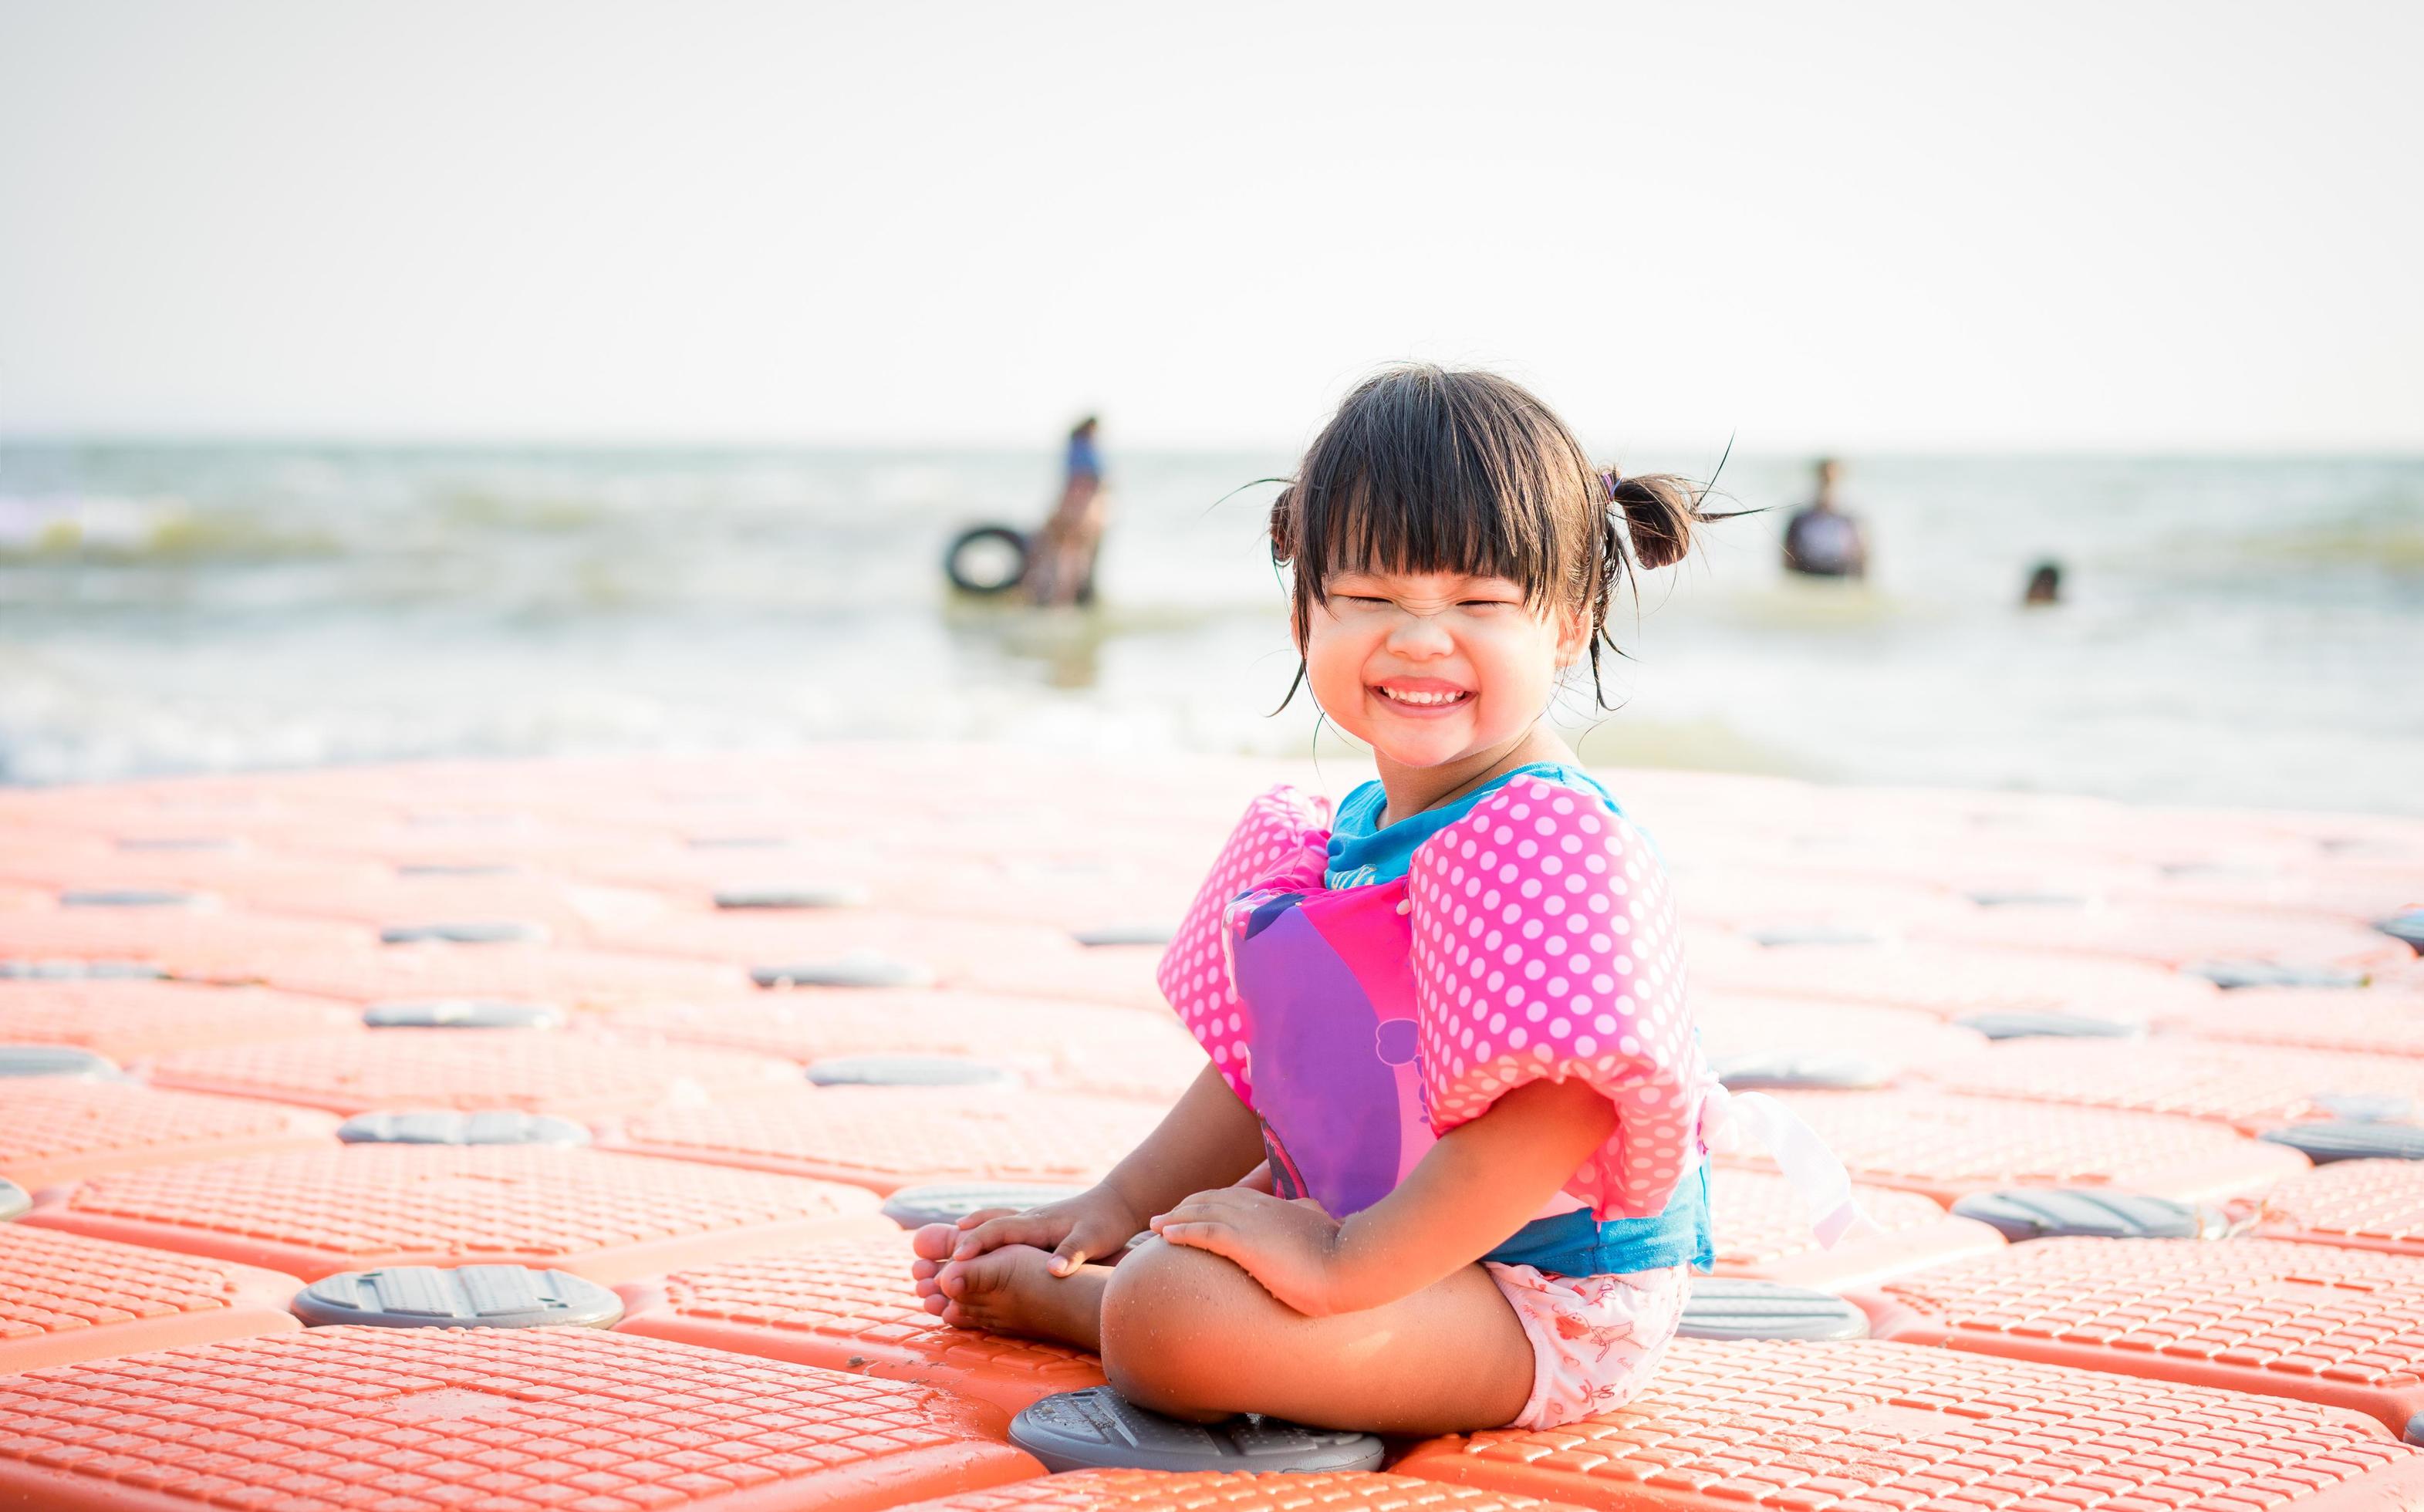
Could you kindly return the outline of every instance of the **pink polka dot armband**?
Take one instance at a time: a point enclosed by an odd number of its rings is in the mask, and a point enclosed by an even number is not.
[[[1561,786],[1519,779],[1417,849],[1409,877],[1413,982],[1429,1107],[1440,1134],[1477,1116],[1509,1090],[1537,1079],[1580,1077],[1606,1095],[1620,1111],[1618,1131],[1566,1187],[1604,1218],[1657,1215],[1699,1155],[1698,1122],[1706,1085],[1686,1004],[1682,945],[1664,872],[1644,836],[1597,798]]]
[[[1232,833],[1194,899],[1157,969],[1157,986],[1188,1028],[1194,1034],[1238,1098],[1252,1107],[1248,1050],[1252,1035],[1252,1009],[1236,992],[1225,927],[1230,909],[1247,895],[1282,890],[1310,891],[1322,887],[1331,819],[1327,802],[1283,785],[1254,800]]]

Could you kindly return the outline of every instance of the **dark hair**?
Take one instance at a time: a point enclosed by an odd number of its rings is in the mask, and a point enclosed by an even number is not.
[[[1355,388],[1311,445],[1270,512],[1269,537],[1274,564],[1293,567],[1293,622],[1300,645],[1308,636],[1312,605],[1327,603],[1326,581],[1333,572],[1467,572],[1505,578],[1520,585],[1532,608],[1574,608],[1586,613],[1594,692],[1605,708],[1599,685],[1602,644],[1619,650],[1606,624],[1619,579],[1682,560],[1703,516],[1700,486],[1670,474],[1625,478],[1595,465],[1569,429],[1528,390],[1496,374],[1411,364],[1385,369]]]

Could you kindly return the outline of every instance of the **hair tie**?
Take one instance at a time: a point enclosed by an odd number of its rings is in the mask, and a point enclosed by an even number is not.
[[[1600,475],[1611,501],[1615,500],[1619,485],[1621,481],[1619,474],[1616,470],[1610,469]]]

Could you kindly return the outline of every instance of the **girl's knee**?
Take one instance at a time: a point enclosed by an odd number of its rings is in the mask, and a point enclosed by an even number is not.
[[[1101,1321],[1102,1361],[1107,1379],[1124,1397],[1167,1415],[1185,1417],[1219,1417],[1233,1412],[1244,1354],[1237,1326],[1247,1301],[1239,1287],[1260,1291],[1259,1285],[1230,1261],[1207,1252],[1157,1241],[1141,1246],[1116,1265],[1105,1293]]]

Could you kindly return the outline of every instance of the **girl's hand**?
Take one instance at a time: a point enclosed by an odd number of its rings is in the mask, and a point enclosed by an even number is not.
[[[1280,1302],[1307,1316],[1323,1316],[1339,1310],[1334,1304],[1334,1262],[1341,1225],[1312,1199],[1286,1200],[1245,1186],[1232,1186],[1191,1195],[1169,1212],[1150,1219],[1150,1228],[1165,1241],[1222,1255],[1243,1268]]]
[[[1053,1251],[1050,1268],[1055,1275],[1066,1276],[1088,1260],[1115,1256],[1127,1241],[1145,1229],[1145,1221],[1116,1191],[1102,1184],[1076,1196],[1025,1211],[1000,1209],[981,1210],[959,1220],[960,1237],[943,1261],[964,1261],[1005,1245],[1029,1245]]]

